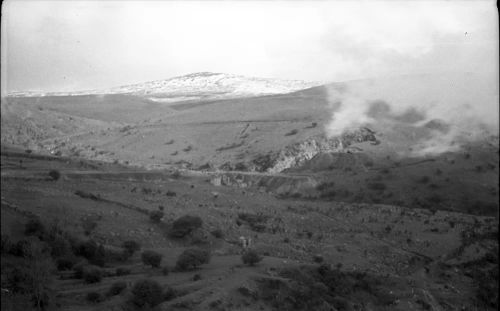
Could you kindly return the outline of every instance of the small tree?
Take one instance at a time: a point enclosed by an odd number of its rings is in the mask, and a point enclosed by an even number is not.
[[[208,251],[196,248],[192,248],[184,251],[178,258],[176,264],[176,268],[181,271],[187,271],[196,269],[199,265],[207,263],[210,261],[210,254]]]
[[[83,279],[84,279],[86,283],[97,283],[101,281],[103,276],[103,272],[99,267],[90,265],[83,268]]]
[[[55,181],[57,181],[60,177],[61,175],[59,171],[57,170],[52,170],[50,171],[49,171],[48,175]]]
[[[107,296],[115,296],[120,294],[127,286],[126,282],[122,281],[116,281],[118,282],[114,282],[110,288],[107,293]]]
[[[159,304],[163,301],[163,294],[162,289],[159,283],[152,280],[145,279],[139,281],[135,283],[131,291],[130,303],[136,307],[141,309],[154,307]]]
[[[250,249],[243,254],[241,258],[244,264],[251,266],[253,266],[257,263],[261,261],[262,259],[256,251]]]
[[[150,213],[150,220],[155,223],[159,223],[163,217],[164,215],[165,214],[161,211],[154,211]]]
[[[131,270],[127,268],[119,267],[120,268],[116,268],[115,272],[116,276],[118,276],[129,275],[131,272]]]
[[[128,240],[123,242],[122,246],[129,256],[132,256],[135,252],[140,250],[141,247],[139,243],[133,240]]]
[[[37,241],[30,241],[27,248],[25,256],[28,262],[25,272],[29,278],[29,287],[28,289],[32,296],[36,306],[40,310],[47,306],[49,298],[48,292],[51,279],[51,273],[54,268],[53,263],[49,255],[47,250],[41,242]]]
[[[102,297],[100,293],[96,292],[89,292],[86,297],[87,301],[94,303],[98,303],[98,302],[102,301]]]
[[[60,271],[67,270],[71,270],[73,267],[75,263],[75,258],[69,257],[61,257],[56,260],[56,265],[58,270]]]
[[[172,225],[171,236],[178,238],[181,238],[192,232],[194,230],[201,227],[203,222],[202,222],[201,218],[197,216],[186,215],[181,217],[174,221]]]
[[[153,251],[147,250],[141,254],[142,262],[146,265],[151,265],[151,266],[156,268],[159,267],[162,259],[162,255],[159,253]]]

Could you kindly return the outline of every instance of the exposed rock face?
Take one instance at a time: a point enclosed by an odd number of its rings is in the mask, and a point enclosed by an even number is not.
[[[323,153],[354,152],[358,151],[354,149],[348,148],[351,144],[369,141],[373,144],[379,144],[375,136],[375,132],[365,127],[352,131],[346,132],[339,137],[328,138],[324,136],[314,137],[302,142],[289,146],[277,154],[269,154],[256,158],[253,162],[256,171],[261,171],[271,173],[278,173],[287,169],[303,165],[306,161],[310,160],[318,154]]]

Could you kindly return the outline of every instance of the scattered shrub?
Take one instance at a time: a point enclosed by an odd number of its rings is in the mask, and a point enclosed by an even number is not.
[[[261,258],[258,253],[254,250],[248,250],[243,254],[241,258],[244,264],[251,266],[255,266],[254,265],[262,260],[262,256]]]
[[[83,260],[73,265],[74,277],[78,279],[84,278],[83,277],[83,271],[84,267],[88,266],[88,262],[85,260]]]
[[[141,247],[139,243],[133,240],[127,240],[122,243],[122,248],[127,252],[129,256],[132,256],[135,252],[140,250]]]
[[[158,207],[159,211],[163,211],[164,210],[164,206],[160,205]]]
[[[96,221],[86,218],[85,218],[81,220],[81,224],[85,235],[88,236],[94,231],[97,226],[98,225]]]
[[[11,248],[12,244],[11,239],[10,241],[10,236],[2,234],[1,237],[1,247],[0,247],[2,255],[3,254],[9,252]]]
[[[369,189],[377,191],[384,191],[387,187],[384,183],[378,182],[371,182],[373,183],[368,183],[367,186]]]
[[[169,288],[168,285],[163,294],[163,299],[164,301],[168,301],[176,297],[176,293],[175,290],[170,287]]]
[[[169,268],[166,266],[162,268],[162,274],[165,276],[169,274]]]
[[[224,235],[222,230],[220,229],[216,229],[212,231],[211,232],[211,233],[214,237],[219,238],[223,238]]]
[[[152,280],[145,279],[139,281],[135,283],[131,291],[130,303],[134,305],[135,307],[140,308],[154,307],[163,301],[163,296],[162,289],[159,283]]]
[[[91,265],[90,265],[83,267],[82,276],[85,282],[88,283],[97,283],[101,281],[103,276],[103,272],[99,267]]]
[[[30,236],[34,235],[40,238],[43,238],[44,234],[45,234],[46,230],[44,225],[38,217],[31,217],[25,225],[25,232],[24,230],[25,235]]]
[[[132,272],[131,271],[129,268],[119,267],[120,268],[116,268],[115,272],[116,276],[119,276],[128,275]]]
[[[154,211],[150,213],[150,220],[155,223],[159,223],[163,217],[164,215],[165,214],[161,211]]]
[[[117,281],[112,284],[107,293],[107,296],[115,296],[120,294],[127,286],[126,282],[122,281]]]
[[[298,131],[297,129],[294,129],[289,132],[284,135],[286,136],[290,136],[295,135],[299,132]]]
[[[89,292],[86,297],[87,301],[94,303],[98,303],[98,302],[102,301],[102,297],[100,293],[96,292]]]
[[[173,197],[177,196],[176,195],[176,192],[175,191],[171,191],[169,189],[166,193],[166,196]]]
[[[52,170],[50,171],[49,171],[48,175],[55,181],[57,181],[60,177],[61,175],[59,171],[57,170]]]
[[[66,256],[72,254],[71,244],[70,243],[65,237],[60,234],[56,234],[55,236],[47,241],[51,249],[51,254],[54,258]]]
[[[57,269],[60,271],[67,270],[71,270],[75,264],[75,258],[67,257],[57,258],[56,263]]]
[[[315,255],[313,258],[313,261],[316,263],[322,263],[324,260],[323,256],[319,255]]]
[[[98,247],[97,243],[93,240],[89,239],[91,240],[83,241],[75,241],[75,247],[76,249],[74,251],[75,255],[81,256],[87,259],[92,258],[96,252]]]
[[[418,180],[419,183],[428,183],[430,181],[430,177],[428,176],[424,176],[419,179]]]
[[[184,251],[178,258],[176,264],[176,268],[181,271],[187,271],[196,269],[199,265],[208,263],[210,260],[210,254],[208,251],[196,248],[192,248]]]
[[[159,267],[162,259],[162,255],[161,254],[154,251],[149,250],[145,250],[141,255],[142,261],[145,265],[150,265],[153,267]]]
[[[106,262],[123,262],[130,258],[131,254],[128,250],[124,249],[105,248],[104,251],[105,251],[104,260]]]
[[[175,220],[172,225],[172,229],[170,233],[171,237],[181,238],[189,234],[194,230],[201,227],[202,226],[202,222],[201,218],[197,216],[185,215]]]

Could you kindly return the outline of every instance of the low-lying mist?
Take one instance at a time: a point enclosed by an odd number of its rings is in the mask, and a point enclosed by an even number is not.
[[[491,134],[498,135],[499,124],[498,87],[498,78],[494,75],[467,74],[416,75],[346,82],[328,85],[329,104],[332,114],[331,120],[326,127],[327,136],[331,137],[339,135],[347,130],[362,126],[373,126],[383,132],[396,131],[403,128],[417,133],[413,138],[414,145],[410,151],[399,151],[406,156],[423,156],[459,150],[463,144]]]

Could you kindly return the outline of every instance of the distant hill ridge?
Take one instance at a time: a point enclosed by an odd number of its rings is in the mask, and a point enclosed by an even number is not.
[[[135,84],[116,87],[108,89],[70,92],[34,92],[30,91],[22,92],[12,92],[7,95],[14,97],[58,96],[98,95],[103,94],[128,94],[144,96],[156,101],[172,101],[175,97],[175,102],[181,97],[187,97],[184,99],[227,98],[289,93],[323,84],[320,82],[309,82],[298,80],[286,80],[267,78],[248,77],[240,75],[208,72],[199,72],[162,80],[158,80]]]

